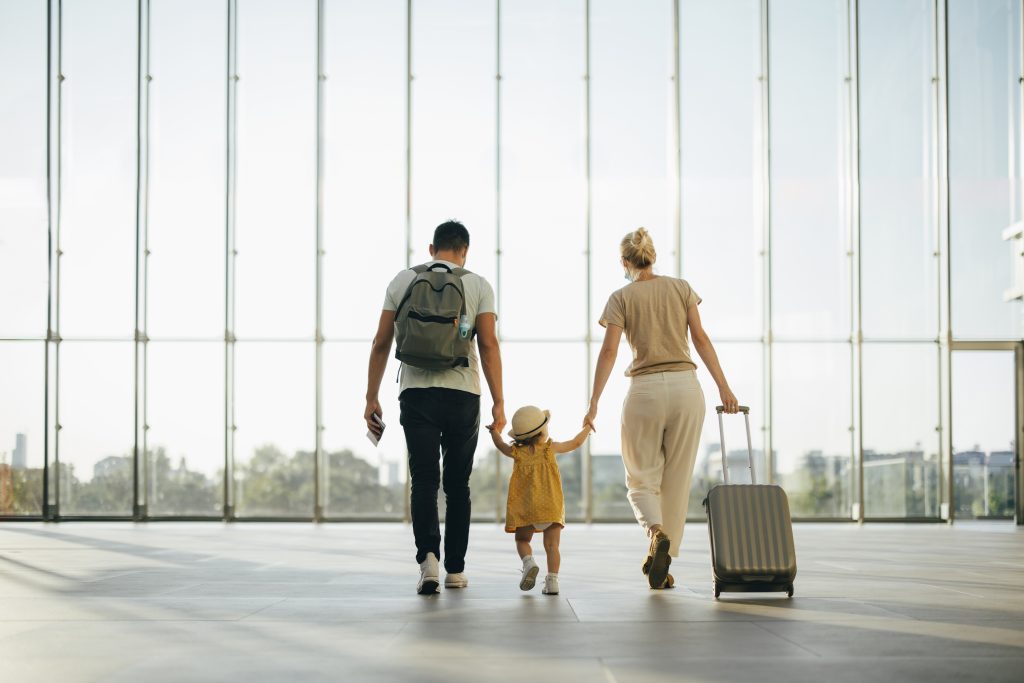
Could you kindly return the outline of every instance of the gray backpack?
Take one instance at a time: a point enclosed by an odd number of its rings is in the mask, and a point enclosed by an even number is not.
[[[431,370],[438,370],[469,366],[469,358],[473,335],[472,322],[468,320],[464,286],[461,278],[470,272],[462,268],[451,268],[441,263],[412,267],[416,275],[397,307],[395,318],[396,358],[408,365]]]

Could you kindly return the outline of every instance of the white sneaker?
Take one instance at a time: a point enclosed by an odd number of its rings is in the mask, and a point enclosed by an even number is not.
[[[533,557],[528,555],[523,561],[522,577],[519,586],[522,591],[530,591],[535,585],[538,574],[540,569]]]
[[[428,553],[424,561],[420,565],[420,577],[417,586],[417,593],[423,595],[429,595],[437,592],[439,585],[438,574],[439,576],[439,562],[437,556],[432,553]]]
[[[548,574],[545,578],[544,586],[541,592],[546,595],[559,595],[559,583],[557,574]]]
[[[460,588],[464,588],[468,587],[468,578],[464,572],[460,572],[456,573],[447,573],[445,579],[444,585],[446,589]]]

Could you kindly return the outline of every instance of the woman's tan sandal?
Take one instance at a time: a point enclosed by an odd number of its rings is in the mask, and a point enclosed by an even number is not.
[[[651,588],[661,588],[666,580],[671,562],[671,557],[669,556],[670,540],[662,531],[658,531],[652,538],[650,552],[651,561],[647,573],[649,584]]]
[[[649,555],[647,555],[642,566],[642,571],[643,575],[647,576],[654,558]]]

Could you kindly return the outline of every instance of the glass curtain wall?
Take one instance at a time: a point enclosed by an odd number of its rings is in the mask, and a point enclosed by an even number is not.
[[[597,323],[609,294],[622,285],[618,240],[641,225],[656,239],[659,273],[685,277],[703,297],[702,315],[736,394],[751,410],[755,471],[787,488],[795,517],[817,519],[939,519],[948,505],[960,516],[1006,516],[1006,500],[975,491],[977,469],[1003,467],[1018,445],[969,435],[989,429],[959,391],[986,393],[984,377],[1005,383],[1004,365],[986,365],[956,344],[1004,343],[1024,338],[1021,302],[1002,301],[1013,277],[1002,231],[1022,220],[1021,0],[654,0],[494,0],[221,0],[0,1],[0,449],[0,517],[40,515],[44,507],[44,462],[49,465],[48,497],[63,517],[223,517],[294,519],[405,519],[408,470],[392,359],[380,390],[388,436],[374,449],[361,420],[367,355],[387,283],[399,270],[426,259],[433,227],[450,217],[464,221],[472,235],[468,266],[496,286],[508,415],[528,402],[552,410],[552,436],[566,439],[578,429],[603,331]],[[599,414],[599,430],[581,451],[560,457],[569,519],[630,520],[617,424],[629,353],[624,345]],[[472,478],[475,520],[501,522],[509,468],[483,431]],[[714,381],[699,369],[708,407],[692,486],[690,514],[702,518],[700,499],[722,476]],[[747,481],[743,420],[726,418],[726,459],[733,480]],[[481,424],[491,418],[485,388]]]

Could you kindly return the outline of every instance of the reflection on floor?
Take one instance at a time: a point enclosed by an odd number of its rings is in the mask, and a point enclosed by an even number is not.
[[[717,602],[710,597],[708,538],[702,525],[689,525],[683,555],[672,567],[680,586],[672,591],[650,592],[639,571],[645,541],[633,525],[570,525],[564,533],[560,597],[518,591],[518,562],[511,539],[497,525],[474,525],[468,568],[471,587],[427,598],[414,595],[416,573],[409,527],[402,525],[213,524],[7,523],[0,526],[0,680],[21,683],[32,681],[361,681],[512,682],[767,681],[1024,680],[1024,533],[1009,525],[797,525],[799,566],[795,597],[734,595]]]

